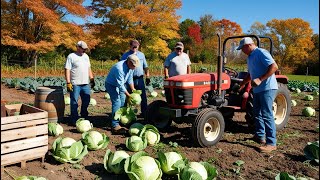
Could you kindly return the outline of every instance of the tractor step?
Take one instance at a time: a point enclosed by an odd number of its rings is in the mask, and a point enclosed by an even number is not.
[[[236,110],[240,110],[242,108],[238,106],[224,106],[224,108],[230,108]]]

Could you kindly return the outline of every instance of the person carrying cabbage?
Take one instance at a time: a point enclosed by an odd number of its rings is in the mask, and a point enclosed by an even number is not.
[[[127,132],[127,130],[125,127],[121,127],[118,119],[117,121],[114,117],[117,110],[124,106],[126,99],[130,100],[131,96],[126,87],[126,83],[128,83],[131,90],[133,91],[135,90],[133,82],[133,70],[140,66],[140,61],[138,57],[136,55],[132,54],[133,55],[129,55],[125,61],[120,61],[113,65],[109,73],[106,78],[105,82],[105,86],[106,90],[110,96],[110,98],[112,105],[112,122],[111,120],[112,132],[114,134],[123,134]]]
[[[144,53],[138,50],[140,45],[139,41],[134,39],[135,40],[131,40],[129,44],[130,46],[130,50],[123,54],[121,58],[121,60],[126,60],[129,55],[134,54],[139,58],[141,66],[138,67],[134,70],[133,75],[133,80],[135,89],[140,90],[141,90],[142,94],[141,95],[142,100],[140,106],[141,104],[141,114],[143,118],[144,116],[144,114],[142,113],[146,112],[147,106],[147,98],[146,94],[145,85],[149,86],[148,85],[150,84],[150,77],[149,73],[148,66]],[[144,80],[144,74],[145,76],[145,83]]]

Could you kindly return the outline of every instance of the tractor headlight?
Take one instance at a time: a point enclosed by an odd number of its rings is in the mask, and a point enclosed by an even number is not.
[[[176,82],[176,86],[181,87],[189,87],[194,86],[194,82]]]
[[[164,81],[163,84],[164,86],[168,86],[169,85],[169,81]]]

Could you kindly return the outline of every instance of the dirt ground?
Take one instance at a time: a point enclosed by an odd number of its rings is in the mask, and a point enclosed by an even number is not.
[[[298,95],[292,95],[292,99],[294,99],[298,102],[297,106],[292,108],[291,115],[287,127],[277,133],[277,150],[269,154],[264,154],[257,151],[258,146],[260,145],[249,139],[253,136],[244,122],[244,113],[238,113],[233,117],[233,121],[226,123],[225,133],[221,141],[214,146],[207,148],[195,147],[191,136],[191,123],[173,124],[168,128],[166,132],[161,133],[161,142],[158,146],[152,147],[148,147],[144,150],[156,159],[156,152],[163,149],[167,151],[176,150],[182,153],[191,161],[207,161],[214,165],[218,170],[218,179],[250,179],[254,180],[263,179],[273,179],[280,172],[286,172],[297,177],[305,177],[309,179],[319,179],[319,166],[308,161],[304,156],[303,149],[308,142],[319,140],[319,134],[314,130],[319,123],[319,97],[316,97],[314,101],[303,101],[304,93]],[[48,151],[43,164],[39,158],[28,162],[26,169],[21,169],[19,164],[12,165],[1,168],[1,179],[6,180],[12,179],[12,175],[20,176],[25,175],[32,175],[45,177],[50,180],[57,179],[61,180],[80,179],[86,180],[95,179],[107,179],[105,180],[128,179],[125,175],[116,175],[110,174],[104,169],[103,162],[103,158],[107,148],[113,151],[122,149],[127,151],[131,156],[133,152],[128,151],[125,146],[125,141],[126,137],[119,135],[112,135],[109,126],[110,101],[103,99],[104,93],[94,93],[93,96],[97,101],[97,106],[90,109],[90,116],[88,119],[92,121],[95,130],[105,133],[111,139],[106,149],[89,152],[78,165],[66,164],[57,163]],[[8,88],[2,84],[1,87],[1,100],[5,100],[8,103],[21,103],[34,104],[34,94],[30,94],[25,91]],[[64,137],[71,137],[78,141],[81,137],[81,134],[77,132],[75,127],[68,126],[66,123],[61,123],[64,129]],[[308,105],[316,109],[316,117],[305,117],[301,115],[302,108]],[[49,151],[56,137],[49,136]],[[241,160],[245,162],[240,168],[234,164],[237,160]],[[176,177],[170,177],[163,174],[162,179],[166,180],[177,179]],[[174,142],[178,143],[178,147],[170,146],[170,142]],[[155,99],[148,99],[149,103]],[[66,110],[70,107],[66,105]]]

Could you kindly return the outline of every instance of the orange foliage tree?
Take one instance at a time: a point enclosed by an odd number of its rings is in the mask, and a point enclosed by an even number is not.
[[[86,41],[91,48],[98,43],[89,32],[85,32],[83,28],[76,24],[65,21],[64,19],[67,14],[71,14],[83,18],[84,18],[92,13],[83,6],[82,7],[83,0],[48,0],[44,1],[40,0],[1,0],[1,46],[14,47],[19,51],[19,60],[23,62],[22,64],[26,66],[31,66],[39,54],[48,52],[54,50],[56,46],[63,45],[70,48],[75,49],[75,44],[79,39]]]
[[[311,28],[309,23],[299,18],[294,18],[290,19],[283,20],[273,19],[267,23],[267,27],[269,28],[270,34],[274,42],[275,51],[275,56],[278,63],[283,66],[290,66],[300,64],[304,61],[309,58],[309,52],[315,47],[312,41],[313,31]]]
[[[179,28],[179,22],[180,17],[176,14],[176,10],[181,7],[181,0],[161,0],[157,1],[147,0],[143,1],[133,0],[92,0],[92,8],[95,12],[95,17],[102,18],[103,24],[96,26],[100,33],[96,34],[102,41],[100,47],[105,48],[107,53],[109,53],[114,57],[120,57],[123,52],[127,50],[129,46],[128,42],[132,39],[136,39],[139,40],[141,45],[140,50],[144,52],[148,59],[165,58],[170,52],[166,41],[176,38],[180,38],[177,32]]]

